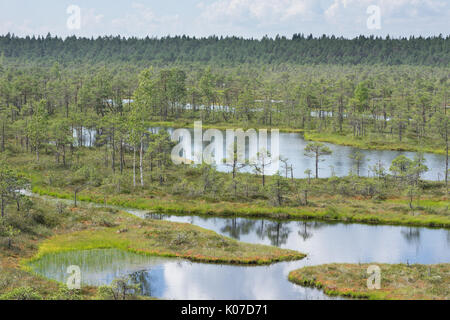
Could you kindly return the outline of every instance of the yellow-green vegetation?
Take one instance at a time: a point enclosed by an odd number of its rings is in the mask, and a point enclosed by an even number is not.
[[[48,253],[69,250],[81,250],[99,248],[117,248],[141,254],[183,258],[198,261],[216,263],[266,264],[282,260],[301,259],[304,255],[297,252],[267,246],[246,244],[218,235],[213,232],[189,225],[160,221],[147,221],[115,209],[84,207],[73,208],[60,202],[52,202],[37,198],[32,198],[32,203],[26,208],[22,207],[18,212],[15,206],[7,206],[4,221],[22,232],[14,237],[10,247],[6,238],[0,238],[0,299],[88,299],[97,298],[97,288],[85,286],[80,292],[72,292],[57,282],[43,278],[32,271],[26,262],[37,259]]]
[[[429,210],[423,207],[419,207],[415,210],[410,210],[406,199],[385,201],[356,198],[344,199],[340,197],[312,197],[311,201],[321,204],[314,206],[273,206],[267,205],[267,201],[257,200],[250,202],[213,201],[187,199],[169,195],[161,196],[150,195],[143,193],[136,193],[132,195],[111,195],[106,198],[106,204],[174,215],[202,215],[233,216],[280,219],[313,219],[327,221],[339,221],[351,223],[438,227],[450,228],[450,215],[448,211],[449,201],[431,200],[425,200],[424,205],[435,207],[439,210]],[[73,194],[66,190],[35,185],[32,192],[41,195],[45,195],[63,199],[73,199]],[[95,203],[105,203],[105,196],[94,189],[89,189],[80,193],[78,200]]]
[[[327,295],[364,299],[387,300],[450,300],[450,264],[426,265],[407,265],[401,264],[397,265],[381,264],[377,265],[381,270],[381,289],[375,290],[368,289],[367,280],[369,276],[367,272],[369,266],[377,264],[331,264],[326,265],[307,267],[291,272],[289,276],[289,280],[294,283],[304,286],[316,287],[323,290]]]
[[[428,141],[420,143],[416,140],[406,139],[401,142],[390,137],[382,136],[356,137],[350,134],[344,134],[325,132],[309,131],[305,131],[304,136],[306,140],[331,143],[339,145],[350,146],[362,149],[371,150],[383,150],[406,151],[421,152],[441,154],[444,155],[446,151],[443,144],[436,141]]]
[[[450,228],[450,216],[448,194],[445,183],[419,180],[414,174],[400,172],[399,176],[382,174],[374,178],[359,177],[355,174],[344,177],[334,177],[327,179],[290,179],[283,176],[264,177],[257,175],[237,172],[236,174],[218,172],[215,167],[204,164],[200,166],[175,166],[170,159],[173,144],[167,132],[161,132],[148,139],[149,148],[135,156],[128,147],[120,148],[113,153],[107,145],[100,145],[90,148],[72,146],[55,157],[53,145],[42,149],[38,160],[36,155],[25,150],[19,144],[12,144],[5,161],[10,167],[28,176],[34,193],[68,199],[74,199],[76,194],[78,200],[108,204],[169,214],[262,217],[277,219],[312,219],[358,223],[438,227]],[[171,125],[170,121],[151,125]]]
[[[180,215],[206,215],[255,217],[278,219],[312,219],[353,223],[439,227],[450,228],[450,204],[444,182],[421,181],[412,203],[406,193],[399,190],[399,186],[406,189],[406,184],[391,176],[381,179],[352,176],[340,178],[336,177],[325,179],[287,179],[277,180],[277,176],[265,177],[266,185],[262,186],[261,176],[250,174],[238,173],[235,180],[231,174],[219,172],[210,167],[171,166],[164,170],[143,170],[144,188],[138,184],[134,188],[130,158],[126,157],[127,163],[122,174],[113,174],[110,167],[105,167],[104,160],[98,157],[98,149],[82,149],[71,158],[72,166],[57,164],[48,154],[41,154],[41,163],[34,163],[33,154],[26,154],[8,159],[10,165],[26,175],[31,182],[32,190],[36,194],[74,200],[74,190],[81,188],[77,193],[77,200],[144,210],[160,213]],[[276,203],[278,199],[274,196],[279,192],[283,203]]]
[[[39,247],[39,252],[30,260],[36,260],[47,254],[68,251],[99,249],[120,249],[140,254],[182,258],[197,262],[235,264],[268,264],[280,261],[302,259],[306,255],[290,250],[286,250],[268,246],[242,243],[238,241],[218,235],[214,232],[191,225],[164,221],[150,220],[146,221],[124,213],[118,213],[114,220],[114,227],[94,227],[88,230],[64,234],[55,236],[43,242]]]
[[[27,209],[23,208],[17,213],[15,206],[7,207],[4,221],[21,231],[12,241],[10,248],[6,238],[0,238],[0,299],[13,300],[27,300],[54,299],[58,300],[81,299],[92,299],[96,293],[96,289],[88,286],[83,287],[81,291],[74,292],[59,284],[54,281],[49,280],[22,268],[21,260],[30,258],[36,254],[39,244],[45,239],[56,233],[72,232],[85,229],[93,226],[108,225],[114,222],[111,217],[115,211],[102,209],[80,208],[73,212],[69,207],[57,205],[35,198]]]
[[[204,129],[217,129],[221,130],[242,128],[246,130],[250,128],[257,129],[277,129],[281,132],[292,133],[299,133],[303,134],[304,138],[309,141],[313,141],[330,143],[338,145],[349,146],[366,150],[382,150],[405,151],[432,153],[444,155],[446,151],[443,144],[435,140],[423,141],[420,143],[414,139],[405,138],[402,142],[390,136],[383,136],[377,135],[361,137],[362,136],[353,136],[350,132],[346,133],[320,132],[313,130],[283,126],[279,124],[274,126],[262,125],[255,122],[250,123],[246,122],[238,122],[234,123],[226,122],[220,122],[210,123],[206,122],[201,124]],[[156,127],[189,128],[194,128],[194,120],[179,120],[177,121],[167,121],[151,122],[151,126]]]
[[[397,138],[393,138],[389,135],[384,136],[378,135],[362,136],[355,136],[348,132],[344,133],[332,132],[320,132],[316,130],[311,130],[286,126],[279,124],[272,126],[259,124],[255,122],[250,123],[246,122],[212,122],[204,122],[202,125],[203,129],[217,129],[221,130],[242,128],[246,130],[250,128],[257,129],[277,129],[281,132],[292,133],[299,133],[303,134],[304,138],[309,141],[313,141],[330,143],[338,145],[349,146],[366,150],[382,150],[405,151],[432,153],[444,155],[446,151],[443,144],[438,141],[430,139],[427,141],[422,141],[418,143],[417,139],[409,139],[405,137],[403,141],[399,141]],[[156,127],[189,128],[194,128],[194,120],[188,120],[184,120],[151,122],[151,126]]]
[[[259,124],[255,122],[242,121],[228,122],[222,122],[202,122],[202,129],[216,129],[221,130],[234,129],[232,130],[241,129],[245,130],[252,129],[268,129],[266,130],[276,129],[281,132],[292,133],[302,133],[305,131],[304,129],[296,128],[280,125],[269,125]],[[194,128],[194,122],[199,120],[183,119],[185,120],[169,121],[153,121],[148,124],[152,127],[175,128]]]

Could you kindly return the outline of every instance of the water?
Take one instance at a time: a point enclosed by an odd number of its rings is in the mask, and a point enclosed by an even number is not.
[[[82,280],[82,284],[87,285],[97,286],[109,284],[115,279],[137,272],[144,269],[148,269],[155,265],[164,262],[164,258],[149,257],[130,253],[125,251],[112,249],[101,249],[97,250],[75,251],[47,255],[40,259],[31,263],[34,270],[38,273],[46,277],[65,283],[68,278],[67,268],[70,266],[79,266],[81,270]]]
[[[450,263],[450,230],[395,226],[384,226],[306,221],[279,221],[259,219],[203,217],[193,216],[173,216],[157,214],[148,214],[147,218],[160,219],[175,222],[189,223],[247,243],[263,244],[276,246],[282,248],[296,250],[308,254],[307,259],[301,263],[308,265],[317,265],[329,263],[367,263],[371,262],[386,263],[412,263],[425,264]]]
[[[194,263],[184,260],[142,256],[117,250],[102,249],[98,250],[69,252],[47,255],[32,264],[34,270],[45,277],[63,282],[68,280],[67,267],[71,265],[76,265],[80,267],[82,285],[93,285],[97,286],[111,283],[113,279],[121,276],[128,275],[141,286],[141,294],[164,299],[213,300],[233,299],[238,300],[287,299],[330,299],[318,290],[294,285],[287,280],[288,273],[301,265],[297,262],[280,263],[270,266],[257,267],[217,265]]]
[[[365,155],[360,167],[360,174],[363,176],[374,176],[370,168],[381,162],[388,171],[393,160],[400,155],[404,155],[413,160],[415,152],[406,152],[383,150],[366,150],[350,147],[331,144],[325,144],[333,151],[332,155],[323,157],[319,165],[319,176],[323,178],[330,177],[334,175],[341,177],[348,175],[351,170],[355,171],[356,162],[349,157],[357,151]],[[315,159],[307,157],[305,154],[304,149],[309,142],[305,140],[301,134],[295,133],[280,133],[280,157],[288,159],[289,165],[293,165],[293,173],[295,178],[306,178],[305,171],[308,169],[315,173]],[[445,177],[445,156],[436,154],[426,153],[425,158],[429,171],[423,175],[424,179],[435,181],[443,181]],[[95,131],[83,129],[83,141],[86,146],[92,146],[95,140]],[[218,170],[224,172],[229,172],[230,168],[224,165],[217,165]],[[252,172],[252,168],[246,167],[240,172]],[[156,132],[162,128],[151,128],[150,132]],[[171,135],[174,130],[173,128],[165,128]],[[224,141],[224,154],[226,154],[226,141]],[[194,140],[193,129],[189,129],[192,134],[192,141]],[[282,174],[285,174],[283,167],[281,167]],[[192,142],[192,150],[194,150],[194,142]],[[276,172],[270,172],[267,174],[273,174]],[[269,151],[270,149],[270,139],[269,141]],[[76,138],[76,131],[74,134]]]
[[[285,222],[260,219],[230,218],[212,218],[192,216],[174,216],[158,214],[150,214],[137,210],[127,211],[141,217],[193,224],[248,243],[264,244],[297,250],[309,255],[301,261],[279,263],[269,266],[232,266],[194,263],[184,260],[141,256],[114,250],[100,250],[62,253],[46,256],[33,264],[35,270],[46,277],[63,282],[67,280],[66,270],[69,265],[79,265],[82,272],[82,283],[92,285],[110,284],[113,279],[125,275],[130,275],[141,285],[142,294],[165,299],[182,299],[205,300],[225,299],[244,300],[275,299],[289,300],[310,299],[331,299],[318,290],[294,285],[287,280],[289,272],[302,267],[330,263],[411,263],[430,264],[450,262],[450,230],[389,226],[375,226],[355,224],[330,223],[307,221],[289,221]]]

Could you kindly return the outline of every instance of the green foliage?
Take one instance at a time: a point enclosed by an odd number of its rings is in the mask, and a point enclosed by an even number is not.
[[[47,137],[47,115],[46,110],[47,100],[41,100],[36,105],[33,110],[33,114],[29,123],[27,130],[28,135],[30,139],[32,147],[35,149],[36,155],[36,160],[39,161],[39,154],[41,146],[44,141]]]
[[[317,155],[321,156],[322,155],[328,155],[332,154],[332,152],[328,147],[321,143],[313,142],[314,143],[310,143],[305,147],[305,151],[308,156],[313,156],[315,157]]]
[[[332,153],[331,149],[324,145],[324,144],[317,142],[312,142],[314,143],[309,143],[305,148],[305,155],[312,158],[315,158],[316,175],[316,179],[320,178],[319,177],[319,165],[320,157],[327,155],[331,155]]]
[[[19,60],[26,59],[51,65],[58,61],[64,64],[74,61],[88,61],[94,63],[114,62],[119,63],[127,62],[135,64],[191,62],[218,64],[240,64],[247,63],[278,64],[288,63],[305,64],[383,64],[388,65],[409,64],[436,65],[447,66],[450,58],[447,50],[449,38],[440,36],[427,38],[416,37],[398,39],[360,36],[352,40],[326,36],[315,38],[311,35],[294,34],[292,39],[278,36],[274,38],[265,37],[261,40],[232,37],[224,37],[193,38],[184,35],[172,37],[140,39],[104,36],[93,39],[70,37],[64,39],[56,37],[43,37],[21,38],[8,34],[0,37],[0,44],[5,62],[13,58]],[[56,76],[61,71],[57,67],[51,72]],[[74,52],[73,47],[79,48]]]
[[[282,177],[279,172],[278,172],[271,181],[269,185],[269,190],[270,198],[273,204],[277,206],[282,206],[284,203],[285,198],[289,192],[289,184],[287,180],[287,179]]]
[[[396,264],[398,265],[378,264],[381,270],[381,288],[376,290],[372,290],[368,288],[367,281],[368,276],[367,272],[370,264],[331,264],[303,268],[289,273],[289,281],[304,286],[315,287],[322,290],[328,295],[359,299],[384,300],[448,300],[450,296],[449,278],[450,264],[424,265]]]
[[[410,195],[407,189],[411,184],[422,190],[423,184],[421,177],[427,169],[422,160],[397,159],[391,166],[398,179],[391,177],[381,163],[370,169],[377,179],[350,177],[311,181],[312,172],[307,172],[308,180],[287,184],[278,177],[266,177],[264,158],[252,169],[263,178],[238,173],[240,165],[234,163],[232,175],[221,174],[211,166],[173,167],[169,156],[173,145],[167,131],[149,132],[148,127],[187,127],[200,118],[206,128],[273,128],[304,133],[307,140],[353,145],[363,148],[430,151],[444,154],[448,141],[448,67],[429,50],[419,51],[420,47],[434,47],[439,53],[449,38],[381,40],[362,37],[354,40],[324,38],[320,40],[297,35],[291,40],[280,38],[257,41],[232,38],[222,39],[200,39],[176,38],[132,40],[108,38],[76,40],[40,39],[47,44],[45,57],[37,59],[34,52],[43,45],[37,39],[21,39],[9,36],[0,38],[5,57],[0,76],[0,105],[2,121],[6,119],[4,159],[33,176],[33,185],[52,195],[62,194],[65,198],[107,203],[129,204],[182,212],[186,201],[197,201],[192,211],[206,213],[223,200],[243,203],[242,211],[255,212],[245,206],[255,201],[260,210],[262,203],[289,209],[298,205],[320,208],[318,215],[323,214],[327,206],[320,198],[341,195],[381,200],[394,195]],[[2,200],[8,212],[15,203],[21,207],[8,223],[20,230],[28,230],[25,225],[30,221],[31,229],[42,228],[39,233],[59,223],[68,210],[59,210],[59,214],[47,214],[30,207],[13,186]],[[316,178],[319,177],[319,162],[332,152],[322,143],[310,143],[304,151],[316,160]],[[388,46],[393,43],[399,46],[416,45],[414,59],[409,59],[410,51],[385,51],[381,60],[378,51],[367,51],[371,45]],[[66,47],[71,41],[97,54],[74,53]],[[357,153],[352,157],[358,173],[362,155]],[[34,152],[45,160],[30,166]],[[17,44],[24,44],[26,53],[17,53]],[[346,53],[335,57],[328,47]],[[331,61],[325,65],[307,65],[314,62]],[[97,225],[110,225],[109,221],[98,220]],[[238,45],[225,51],[225,43]],[[126,55],[119,43],[128,44]],[[140,184],[136,183],[137,169],[140,174]],[[349,214],[365,210],[352,208]],[[108,55],[99,59],[108,47]],[[273,56],[282,47],[282,54]],[[25,185],[14,182],[7,185]]]
[[[34,288],[28,287],[22,287],[14,289],[13,290],[0,296],[0,300],[42,300],[42,296],[37,293]]]
[[[401,155],[394,159],[389,170],[395,175],[401,177],[406,176],[409,171],[410,173],[410,171],[412,167],[413,161],[403,155]]]
[[[72,300],[83,300],[83,298],[79,291],[80,290],[72,290],[68,289],[66,285],[61,285],[58,290],[58,291],[51,295],[48,299],[49,300],[65,301]]]
[[[19,204],[20,199],[22,198],[20,191],[26,187],[27,181],[24,177],[20,175],[11,169],[4,162],[0,161],[0,197],[1,215],[2,219],[5,215],[7,213],[5,212],[7,203],[14,200]]]
[[[367,82],[360,82],[356,87],[354,95],[355,102],[359,112],[364,112],[368,106],[369,102],[369,90],[367,84]]]

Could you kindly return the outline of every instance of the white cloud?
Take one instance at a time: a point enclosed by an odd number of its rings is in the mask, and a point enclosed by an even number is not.
[[[253,27],[261,33],[272,33],[276,31],[292,30],[291,33],[298,32],[321,34],[321,33],[336,34],[350,37],[374,32],[367,29],[367,8],[372,5],[378,5],[381,9],[381,16],[383,23],[383,27],[378,34],[408,34],[413,28],[416,35],[422,28],[425,34],[435,34],[436,29],[443,29],[441,25],[450,19],[450,0],[444,0],[215,0],[211,2],[198,2],[197,7],[201,12],[201,23],[207,23],[211,29],[219,29],[231,32],[241,32]],[[442,30],[442,34],[449,31]]]
[[[90,9],[81,9],[81,19],[82,27],[91,28],[95,28],[101,26],[104,18],[104,14],[96,13],[96,10],[92,8],[88,8]]]
[[[0,34],[7,34],[7,33],[12,31],[15,30],[16,26],[15,25],[12,21],[5,21],[5,20],[0,22]]]
[[[358,34],[370,34],[375,33],[375,30],[369,30],[366,23],[368,18],[367,8],[372,5],[380,6],[381,22],[381,29],[376,31],[377,35],[387,35],[423,34],[425,35],[436,34],[436,31],[441,29],[443,34],[449,30],[442,30],[442,26],[442,21],[448,21],[450,14],[449,3],[445,0],[339,0],[333,0],[333,2],[324,12],[324,18],[327,24],[334,27],[335,32],[356,36]]]
[[[158,35],[158,36],[170,34],[170,33],[175,34],[178,29],[180,29],[180,17],[178,14],[172,15],[158,15],[150,8],[141,3],[133,2],[132,7],[133,11],[119,18],[113,19],[111,23],[113,28],[117,30],[122,30],[122,34],[126,33],[130,35],[142,36],[153,35]]]
[[[447,1],[443,0],[365,0],[333,0],[333,2],[324,12],[326,18],[343,17],[348,16],[353,13],[358,12],[363,15],[365,14],[365,9],[371,5],[376,5],[380,7],[383,15],[386,18],[394,17],[413,18],[418,16],[427,17],[436,15],[449,14],[449,6]]]
[[[82,8],[81,15],[82,22],[80,30],[68,30],[66,24],[67,15],[64,10],[51,4],[52,0],[41,0],[48,5],[37,5],[25,12],[20,9],[25,0],[16,0],[0,13],[0,33],[5,34],[9,32],[19,35],[45,35],[49,32],[64,36],[74,33],[80,36],[115,35],[144,37],[187,34],[192,36],[229,35],[260,38],[265,35],[274,36],[278,34],[290,36],[294,33],[299,33],[319,35],[325,34],[352,37],[362,34],[371,34],[396,36],[449,34],[450,8],[450,0],[200,0],[178,1],[175,6],[173,1],[167,1],[154,6],[154,0],[139,0],[108,7],[106,0],[99,1]],[[381,10],[381,30],[368,30],[367,25],[368,16],[367,9],[371,5],[379,5]],[[37,14],[41,10],[46,14]]]
[[[219,0],[207,5],[202,2],[197,5],[202,11],[201,16],[209,21],[230,22],[245,22],[249,19],[257,20],[259,24],[266,24],[281,23],[296,18],[306,18],[314,12],[313,10],[316,5],[317,1],[311,0]]]
[[[26,19],[20,22],[17,22],[6,20],[0,22],[0,34],[4,34],[11,33],[17,36],[46,36],[49,32],[55,35],[57,29],[46,25],[34,26],[33,21],[29,19]]]

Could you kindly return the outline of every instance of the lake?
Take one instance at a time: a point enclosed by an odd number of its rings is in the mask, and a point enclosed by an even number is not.
[[[319,176],[323,178],[331,177],[333,175],[341,177],[348,175],[351,170],[354,170],[356,163],[349,157],[357,151],[361,152],[365,156],[361,163],[360,172],[361,176],[373,176],[370,168],[381,162],[387,170],[389,169],[391,162],[400,155],[404,155],[413,160],[415,152],[407,152],[383,150],[363,150],[357,148],[325,143],[333,151],[332,155],[323,157],[319,165]],[[315,159],[306,156],[304,150],[308,143],[300,133],[285,133],[281,132],[279,135],[280,139],[280,157],[288,159],[289,165],[293,165],[293,173],[295,178],[306,178],[305,171],[309,169],[313,172],[315,171]],[[423,179],[435,181],[443,181],[445,178],[445,156],[436,154],[426,153],[425,158],[429,171],[423,175]],[[83,130],[83,145],[88,146],[92,146],[95,142],[96,131],[92,130]],[[218,165],[217,170],[224,172],[230,172],[230,167],[223,165]],[[252,168],[246,167],[240,172],[252,172]],[[163,128],[152,128],[148,131],[157,132]],[[174,132],[174,128],[164,128],[171,134]],[[270,150],[270,140],[271,136],[269,132],[268,138],[269,152]],[[224,141],[224,154],[226,154],[226,141]],[[194,138],[192,141],[192,151],[195,147]],[[283,168],[280,168],[283,175],[285,174]],[[193,138],[193,129],[188,129],[192,134]],[[76,130],[73,137],[77,137]],[[268,172],[268,174],[273,174],[276,172]],[[248,143],[246,150],[248,154]]]
[[[131,275],[133,279],[141,285],[143,294],[159,298],[172,299],[212,300],[219,299],[244,300],[277,299],[287,300],[330,299],[319,290],[294,285],[287,280],[289,272],[302,267],[330,263],[416,263],[425,264],[450,263],[450,230],[391,226],[379,226],[308,221],[280,221],[261,219],[198,217],[199,216],[174,216],[158,214],[150,214],[145,211],[127,209],[131,214],[148,219],[156,219],[193,224],[248,243],[264,244],[296,250],[308,254],[307,258],[299,261],[278,263],[268,266],[235,266],[195,263],[184,260],[142,256],[116,250],[101,250],[59,253],[46,256],[33,263],[34,270],[43,276],[63,282],[67,280],[67,266],[78,265],[82,269],[82,283],[93,285],[110,284],[113,279],[125,275]]]

